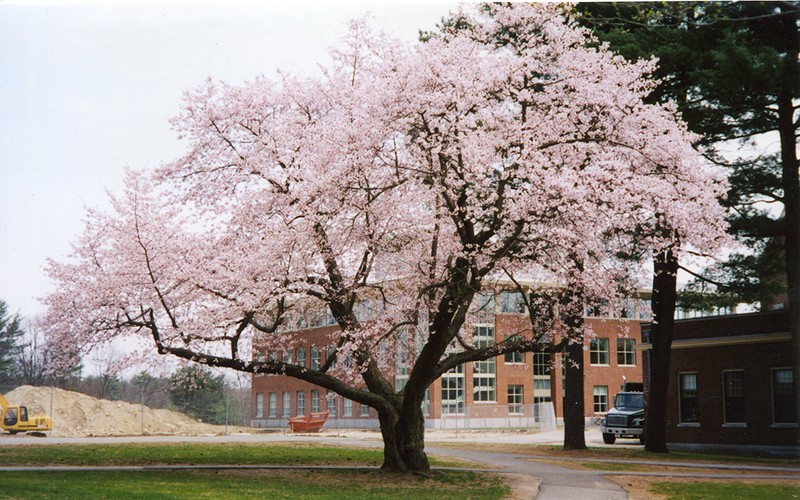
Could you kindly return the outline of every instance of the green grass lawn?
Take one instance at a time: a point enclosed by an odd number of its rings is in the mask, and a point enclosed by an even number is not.
[[[6,472],[0,475],[3,485],[0,489],[0,498],[29,499],[120,499],[245,499],[258,498],[281,499],[371,499],[386,498],[443,499],[448,498],[471,499],[498,499],[506,497],[510,491],[498,477],[467,472],[452,472],[436,473],[429,477],[361,471],[243,471],[155,471],[139,472],[115,471],[93,472],[54,472],[34,473]]]
[[[0,466],[68,466],[225,465],[307,465],[372,466],[376,470],[169,470],[147,471],[64,471],[22,472],[0,471],[0,498],[27,499],[56,498],[60,499],[81,498],[171,499],[194,498],[235,499],[239,498],[348,499],[398,498],[431,499],[459,498],[470,499],[497,499],[506,497],[511,490],[496,475],[449,471],[435,472],[428,477],[411,474],[394,474],[377,471],[382,459],[382,450],[305,444],[244,444],[240,443],[206,444],[175,444],[77,445],[8,446],[0,454]],[[434,466],[464,466],[463,462],[430,459]]]
[[[600,459],[616,459],[645,464],[649,461],[667,462],[671,461],[682,462],[759,465],[774,466],[797,466],[800,462],[797,458],[784,458],[762,457],[674,451],[665,454],[648,452],[640,448],[610,447],[590,447],[586,450],[564,450],[562,446],[555,445],[521,444],[492,444],[460,443],[437,443],[437,446],[442,446],[454,448],[500,451],[527,455],[580,460],[593,458]]]
[[[4,447],[0,456],[0,465],[117,465],[188,464],[195,465],[218,464],[256,465],[355,465],[381,466],[383,455],[381,450],[364,448],[346,448],[331,446],[294,443],[290,444],[196,443],[175,444],[75,445],[45,445]]]
[[[667,495],[669,499],[684,500],[743,500],[758,499],[771,500],[796,499],[800,498],[800,486],[796,484],[743,483],[739,482],[733,483],[726,483],[707,481],[694,481],[690,482],[659,482],[652,484],[651,492]]]

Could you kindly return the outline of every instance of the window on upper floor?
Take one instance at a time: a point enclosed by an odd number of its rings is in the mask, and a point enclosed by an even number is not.
[[[504,362],[508,364],[512,364],[516,363],[519,364],[525,362],[525,354],[521,352],[515,351],[510,352],[506,352],[504,356]],[[512,339],[517,336],[507,336],[506,340]]]
[[[636,366],[636,354],[635,345],[636,347],[635,339],[627,338],[617,338],[617,364],[621,366]]]
[[[526,307],[524,297],[522,293],[518,291],[501,291],[499,295],[500,299],[500,313],[526,313]]]
[[[311,353],[310,368],[313,370],[318,370],[321,366],[322,352],[320,347],[311,347]]]
[[[609,365],[609,345],[608,338],[594,338],[590,340],[590,365]]]

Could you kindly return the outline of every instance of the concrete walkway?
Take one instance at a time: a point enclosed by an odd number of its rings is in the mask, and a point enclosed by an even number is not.
[[[531,477],[538,482],[538,494],[530,496],[538,500],[584,499],[589,500],[616,500],[627,499],[627,494],[620,486],[604,478],[596,471],[582,471],[536,461],[529,460],[527,456],[521,455],[436,447],[432,446],[426,448],[428,454],[466,459],[499,468],[497,472],[509,473]]]

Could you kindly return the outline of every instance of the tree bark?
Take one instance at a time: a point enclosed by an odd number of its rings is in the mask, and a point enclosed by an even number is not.
[[[568,343],[566,347],[564,395],[564,449],[586,449],[585,432],[584,378],[583,359],[584,354],[583,345],[583,336],[581,333],[580,338]]]
[[[784,195],[784,206],[785,236],[784,240],[788,303],[792,344],[793,380],[796,422],[800,425],[800,175],[798,171],[800,165],[797,154],[797,143],[793,101],[796,97],[797,82],[800,77],[800,67],[798,63],[798,54],[800,50],[800,35],[796,23],[800,14],[797,7],[789,4],[781,4],[781,8],[784,12],[793,11],[795,15],[783,17],[783,27],[787,50],[784,60],[787,67],[781,83],[781,89],[778,96],[778,129],[781,146],[782,180]]]
[[[673,337],[674,317],[677,293],[677,280],[678,262],[671,249],[654,256],[654,272],[652,296],[653,319],[651,329],[651,342],[650,373],[645,423],[645,450],[658,453],[667,453],[666,436],[667,414],[667,399],[669,394],[671,345]]]
[[[401,456],[396,434],[398,418],[396,414],[383,410],[378,410],[378,415],[381,433],[384,445],[384,461],[381,467],[382,470],[397,472],[405,472],[407,469]]]
[[[424,451],[424,417],[420,405],[411,403],[405,405],[396,425],[396,432],[397,446],[399,450],[400,456],[405,466],[406,470],[416,472],[429,472],[430,467],[426,453]]]
[[[569,339],[565,348],[565,357],[564,361],[565,371],[563,411],[564,415],[564,449],[586,449],[585,434],[584,371],[584,336],[583,329],[584,295],[575,288],[565,293],[562,302],[563,311],[562,318]]]

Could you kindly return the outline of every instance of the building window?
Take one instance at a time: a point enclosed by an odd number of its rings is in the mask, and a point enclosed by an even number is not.
[[[501,291],[500,296],[500,313],[522,313],[526,312],[526,308],[523,294],[517,291]]]
[[[444,374],[441,379],[442,393],[441,400],[442,409],[441,411],[443,415],[452,414],[463,414],[465,409],[464,365],[460,365]]]
[[[608,386],[594,386],[593,393],[593,401],[594,413],[606,413],[608,410]]]
[[[524,362],[524,353],[515,351],[505,353],[504,362],[508,364],[515,363],[519,364]],[[512,339],[518,336],[514,336],[508,337],[507,335],[506,340]]]
[[[268,407],[269,417],[277,417],[277,395],[273,392],[269,392],[269,400]]]
[[[745,407],[743,386],[744,374],[743,370],[723,371],[724,399],[724,423],[745,423]]]
[[[311,347],[311,361],[310,368],[313,370],[319,370],[321,366],[321,347]]]
[[[509,414],[523,414],[523,385],[508,385],[508,394],[507,398],[508,406],[508,410]]]
[[[533,361],[534,401],[550,401],[552,390],[551,392],[550,359],[550,354],[543,352],[533,352]]]
[[[398,332],[395,353],[395,390],[399,392],[404,388],[408,381],[410,370],[410,366],[411,346],[409,341],[410,335],[408,329],[404,328]]]
[[[298,391],[296,395],[296,416],[305,416],[305,393],[302,391]]]
[[[326,348],[326,363],[328,363],[331,359],[335,359],[336,353],[337,351],[335,345],[331,345]]]
[[[319,390],[312,390],[311,394],[312,400],[312,407],[311,411],[315,413],[319,412],[320,410],[320,394]]]
[[[630,338],[617,338],[617,364],[621,366],[636,366],[635,340]]]
[[[779,424],[796,423],[795,410],[796,412],[793,394],[792,369],[789,368],[772,369],[772,390],[773,412],[773,422]]]
[[[369,415],[369,411],[370,407],[369,406],[364,404],[360,404],[360,416],[363,417],[368,417]]]
[[[590,340],[590,365],[609,365],[609,347],[607,338],[595,338]]]
[[[491,358],[483,361],[477,361],[473,363],[473,402],[496,402],[496,357]],[[495,344],[495,332],[493,326],[477,326],[474,331],[473,342],[477,349],[482,349],[490,347]]]
[[[331,417],[336,417],[337,401],[337,397],[335,393],[329,391],[326,396],[327,404],[327,411]]]
[[[302,367],[305,367],[306,357],[306,351],[305,347],[298,347],[296,350],[296,364]]]
[[[264,395],[261,393],[256,393],[256,410],[255,414],[256,418],[264,418]]]
[[[290,392],[283,392],[283,398],[282,417],[287,418],[291,416],[291,397]]]
[[[346,399],[344,401],[343,416],[348,417],[352,417],[353,411],[353,404],[352,400]]]
[[[679,375],[679,401],[680,423],[700,423],[699,414],[697,373],[683,373]]]

